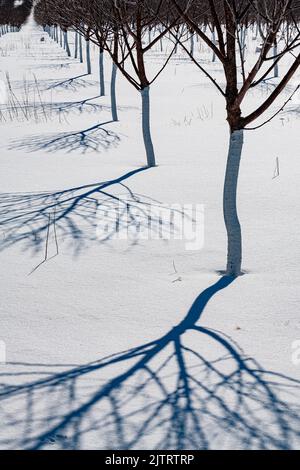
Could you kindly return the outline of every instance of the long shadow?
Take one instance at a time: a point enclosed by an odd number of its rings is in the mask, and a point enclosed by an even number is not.
[[[70,68],[73,64],[73,62],[68,62],[48,64],[39,62],[40,63],[35,64],[31,64],[31,70],[46,69],[57,70],[66,69],[70,69]],[[62,60],[61,56],[58,60]]]
[[[55,82],[55,83],[48,86],[47,90],[55,89],[57,88],[72,89],[76,92],[78,87],[83,88],[81,87],[86,88],[86,87],[91,85],[90,81],[83,79],[89,75],[87,74],[82,74],[77,76],[73,77],[60,81]]]
[[[36,124],[43,122],[44,123],[52,122],[54,118],[58,119],[60,123],[64,122],[68,123],[68,118],[72,115],[81,115],[86,112],[90,113],[110,112],[110,106],[94,102],[100,96],[95,96],[78,101],[38,102],[31,101],[25,104],[19,103],[18,106],[12,108],[10,105],[0,105],[0,123],[13,122],[32,122]],[[43,134],[37,136],[29,137],[26,139],[14,139],[8,149],[16,149],[20,148],[25,150],[32,151],[40,150],[40,146],[44,143],[46,145],[52,139],[48,136]],[[81,131],[83,132],[93,131],[97,128],[103,130],[100,126],[110,123],[114,121],[109,121],[104,123],[100,123],[88,129]],[[53,134],[54,138],[57,135],[62,141],[64,136],[75,134],[66,132],[60,134]],[[117,134],[111,131],[111,135],[114,136],[116,141],[120,140]],[[119,107],[120,111],[130,109],[130,106]],[[31,139],[37,140],[38,144],[31,142]],[[101,144],[101,138],[99,138],[99,147]],[[50,151],[54,149],[49,144]]]
[[[160,202],[134,192],[125,184],[128,179],[146,170],[145,166],[126,173],[115,179],[56,191],[36,193],[0,193],[0,228],[1,238],[0,251],[18,243],[25,249],[30,249],[34,252],[44,251],[49,254],[54,251],[57,255],[61,242],[70,247],[77,255],[90,242],[96,242],[104,243],[114,239],[122,232],[130,232],[129,244],[133,245],[138,243],[140,232],[145,229],[162,236],[165,231],[176,230],[175,224],[170,220],[163,221],[158,210],[164,207]],[[153,213],[153,208],[158,208],[157,214]]]
[[[80,115],[85,112],[90,113],[97,113],[110,110],[110,107],[94,102],[99,96],[93,97],[78,101],[46,102],[29,102],[25,104],[20,104],[16,107],[13,110],[10,105],[0,106],[0,122],[7,122],[11,121],[18,122],[23,122],[27,121],[36,123],[53,121],[53,118],[57,118],[60,123],[67,120],[71,114],[74,115]],[[16,148],[20,145],[26,146],[24,140],[18,139],[12,144],[12,148]]]
[[[294,103],[286,108],[281,114],[283,115],[281,116],[288,116],[286,117],[293,116],[293,115],[297,118],[299,118],[300,116],[300,101]]]
[[[61,151],[69,153],[76,151],[84,154],[91,150],[96,152],[107,151],[118,146],[120,142],[120,138],[118,134],[111,130],[106,129],[104,126],[112,122],[113,121],[106,121],[78,131],[50,134],[32,135],[27,138],[21,140],[17,140],[12,143],[9,148],[11,150],[23,150],[29,152],[35,152],[44,150],[50,153]]]
[[[1,448],[43,449],[52,446],[63,449],[101,448],[130,449],[146,448],[157,449],[203,449],[218,448],[263,449],[294,449],[299,443],[300,434],[299,407],[297,403],[300,383],[281,374],[265,370],[253,359],[246,357],[237,345],[222,333],[198,325],[204,309],[213,297],[232,284],[235,278],[223,277],[199,295],[182,321],[163,336],[158,339],[134,348],[104,358],[96,362],[62,371],[55,370],[56,366],[32,366],[31,372],[41,376],[30,380],[26,371],[12,378],[21,381],[19,385],[9,385],[12,376],[7,372],[1,374],[2,390],[0,394],[2,422]],[[9,437],[13,428],[13,437]]]

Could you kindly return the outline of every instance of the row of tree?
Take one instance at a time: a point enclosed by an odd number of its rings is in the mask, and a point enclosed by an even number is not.
[[[26,20],[30,13],[33,4],[33,0],[0,0],[0,24],[1,26],[5,25],[19,28]]]
[[[235,276],[241,274],[242,250],[241,230],[237,212],[237,184],[245,129],[255,129],[254,122],[262,116],[274,103],[296,72],[300,64],[300,31],[299,27],[300,11],[300,0],[116,0],[40,0],[37,5],[35,15],[38,22],[48,28],[59,26],[66,32],[70,28],[81,34],[87,42],[87,55],[89,64],[89,43],[92,42],[99,47],[101,91],[104,95],[103,55],[105,51],[111,57],[113,65],[112,84],[112,111],[114,120],[118,119],[114,87],[117,69],[142,96],[142,114],[143,134],[148,166],[153,167],[156,163],[150,127],[150,88],[167,65],[174,52],[178,47],[182,48],[202,74],[208,78],[224,99],[230,133],[230,138],[223,197],[224,215],[228,238],[227,274]],[[249,113],[243,114],[243,105],[248,93],[258,86],[271,75],[278,75],[278,66],[287,55],[292,59],[280,80],[276,81],[273,90],[265,100]],[[218,81],[204,64],[192,44],[195,38],[205,44],[213,52],[213,58],[219,61],[223,70],[223,78]],[[147,66],[147,55],[163,38],[168,38],[172,46],[155,75],[151,76]],[[254,28],[260,41],[255,60],[246,53],[245,35],[248,28]],[[260,127],[265,123],[255,125]]]

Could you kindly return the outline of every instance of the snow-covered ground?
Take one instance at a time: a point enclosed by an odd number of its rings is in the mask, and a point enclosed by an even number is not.
[[[7,34],[0,39],[0,80],[11,83],[9,112],[5,104],[0,107],[1,321],[0,340],[6,344],[6,364],[1,365],[0,448],[128,449],[297,448],[300,444],[300,365],[293,361],[292,343],[300,339],[299,201],[299,103],[296,98],[272,123],[262,129],[247,133],[239,184],[239,203],[244,245],[244,275],[231,283],[219,275],[226,261],[226,241],[222,215],[222,194],[228,138],[223,99],[185,56],[176,54],[152,89],[152,127],[158,167],[146,170],[140,123],[140,95],[119,75],[118,80],[119,123],[111,122],[109,97],[99,98],[97,51],[93,49],[93,76],[85,75],[85,65],[70,57],[42,31],[35,31]],[[205,208],[205,243],[202,250],[187,251],[183,241],[136,240],[132,243],[97,236],[96,226],[99,221],[106,223],[118,206],[135,208],[128,223],[134,232],[137,216],[143,222],[149,203],[162,208],[172,204],[203,204]],[[251,94],[246,105],[250,110],[272,89],[272,80]],[[163,59],[159,51],[148,56],[148,66],[155,72]],[[285,101],[299,79],[299,74],[270,113]],[[209,64],[209,68],[222,81],[220,63]],[[108,92],[111,61],[106,57],[106,76]],[[278,160],[280,172],[274,179]]]

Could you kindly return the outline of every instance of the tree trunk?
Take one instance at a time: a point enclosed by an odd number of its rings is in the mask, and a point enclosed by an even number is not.
[[[141,90],[142,102],[142,120],[143,136],[146,153],[148,167],[152,167],[156,166],[154,149],[151,135],[150,122],[150,98],[149,94],[150,88],[149,86]]]
[[[79,38],[79,51],[80,63],[83,63],[83,53],[82,40],[82,36],[80,33]]]
[[[245,60],[246,50],[246,46],[247,28],[243,26],[240,32],[240,36],[241,52],[241,58],[244,63]]]
[[[194,34],[193,32],[189,33],[191,34],[190,41],[190,53],[193,58],[194,54]]]
[[[118,114],[116,98],[116,87],[117,69],[117,65],[113,62],[112,68],[111,85],[111,104],[112,120],[114,121],[118,121]]]
[[[88,40],[86,40],[86,54],[87,70],[87,74],[90,75],[92,73],[91,64],[90,46],[90,41]]]
[[[273,48],[273,53],[275,66],[274,67],[274,78],[278,78],[279,76],[279,66],[277,60],[278,50],[277,41],[275,41]]]
[[[216,44],[216,40],[215,27],[213,27],[212,34],[212,41],[214,45]],[[216,61],[216,55],[215,51],[213,51],[212,62],[215,63]]]
[[[105,87],[104,68],[104,51],[100,49],[99,50],[99,71],[100,89],[100,96],[105,96]]]
[[[243,130],[237,130],[230,133],[230,141],[225,179],[224,187],[223,202],[224,219],[227,232],[228,241],[227,264],[226,275],[231,276],[238,276],[241,274],[242,254],[242,242],[241,229],[237,212],[237,188],[240,164],[242,149],[243,148],[244,134]]]
[[[77,59],[78,57],[78,32],[75,32],[75,47],[74,58]]]
[[[71,57],[71,53],[69,45],[68,37],[68,33],[66,30],[64,33],[64,41],[65,47],[68,57]]]

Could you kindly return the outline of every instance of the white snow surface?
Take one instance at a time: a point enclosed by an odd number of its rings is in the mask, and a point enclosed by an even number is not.
[[[158,167],[146,170],[141,131],[141,96],[119,74],[117,90],[120,122],[111,122],[109,96],[98,98],[97,50],[93,48],[93,75],[85,76],[85,65],[70,57],[41,30],[26,28],[20,33],[10,33],[0,38],[0,80],[10,83],[13,93],[6,89],[10,102],[1,105],[0,139],[1,319],[0,340],[6,344],[6,363],[0,366],[0,449],[274,449],[300,448],[300,367],[292,359],[292,342],[300,340],[299,199],[300,160],[299,155],[299,102],[293,101],[267,127],[246,134],[239,185],[239,206],[243,235],[245,275],[228,285],[219,273],[226,265],[226,240],[222,214],[222,195],[228,140],[224,103],[211,84],[183,54],[177,53],[152,88],[152,128]],[[118,201],[123,199],[142,210],[149,204],[205,204],[205,245],[201,251],[187,251],[182,241],[144,240],[132,242],[96,238],[96,208],[102,208],[105,223]],[[271,79],[251,94],[245,106],[249,110],[266,98],[274,83]],[[277,111],[299,81],[299,73],[267,116]],[[161,52],[150,53],[147,64],[154,75],[162,60]],[[207,66],[222,83],[221,65],[211,63],[207,52]],[[109,92],[111,61],[106,57],[106,87]],[[277,157],[280,167],[280,175],[273,179]],[[47,244],[49,260],[43,262]],[[69,38],[73,50],[74,36]]]

